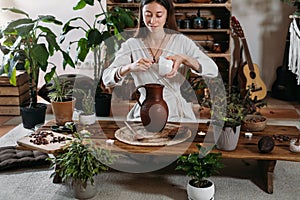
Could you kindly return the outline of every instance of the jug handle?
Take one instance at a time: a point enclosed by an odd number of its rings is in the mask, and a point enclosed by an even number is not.
[[[145,86],[143,85],[141,85],[137,87],[135,91],[135,97],[136,95],[137,102],[141,107],[142,105],[140,101],[139,102],[140,92],[137,90],[143,87]]]

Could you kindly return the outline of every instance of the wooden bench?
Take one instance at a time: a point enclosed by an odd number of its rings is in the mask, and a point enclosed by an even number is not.
[[[289,150],[289,142],[287,141],[280,142],[275,140],[275,146],[272,152],[264,154],[263,153],[259,153],[257,143],[262,136],[273,136],[274,134],[287,136],[291,138],[296,138],[300,132],[296,127],[290,126],[280,126],[268,125],[263,131],[257,132],[253,132],[253,135],[251,139],[245,137],[243,132],[241,132],[238,144],[237,149],[233,151],[222,151],[215,149],[214,152],[221,152],[223,157],[223,158],[236,159],[252,159],[257,160],[265,183],[265,189],[267,193],[273,193],[273,175],[277,160],[300,162],[300,153],[294,153]],[[105,146],[113,151],[124,153],[146,154],[155,156],[170,155],[179,155],[192,153],[197,151],[196,143],[203,143],[204,137],[196,134],[201,131],[207,133],[209,126],[203,123],[197,124],[182,124],[182,126],[188,126],[192,131],[192,137],[181,143],[175,145],[165,146],[163,148],[160,146],[138,146],[126,144],[117,140],[114,134],[119,128],[126,125],[122,122],[108,121],[97,121],[100,122],[88,127],[83,127],[93,133],[92,139]],[[39,130],[45,129],[49,130],[52,124],[54,126],[54,121],[50,121]],[[106,145],[107,139],[114,139],[114,145]],[[82,129],[79,125],[79,130]]]

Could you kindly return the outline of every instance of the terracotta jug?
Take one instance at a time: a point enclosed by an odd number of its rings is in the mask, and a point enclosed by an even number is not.
[[[146,130],[150,132],[159,132],[163,130],[167,122],[169,112],[168,107],[166,103],[163,98],[163,90],[164,86],[159,84],[147,84],[139,86],[136,89],[136,93],[139,97],[140,92],[137,90],[144,87],[146,91],[146,99],[145,99],[142,104],[137,97],[137,101],[138,103],[141,107],[140,114],[142,123]]]

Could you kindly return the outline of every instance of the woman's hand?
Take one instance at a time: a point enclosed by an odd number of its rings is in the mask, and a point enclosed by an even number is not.
[[[147,58],[140,58],[140,59],[129,65],[129,71],[133,72],[144,71],[148,70],[151,66],[153,63],[153,61],[151,59]]]
[[[178,70],[181,64],[187,65],[193,69],[198,70],[200,66],[197,60],[193,58],[189,57],[185,55],[179,54],[181,55],[175,55],[166,57],[166,59],[174,61],[173,62],[173,66],[171,72],[165,75],[166,78],[172,78],[176,76],[178,72]]]

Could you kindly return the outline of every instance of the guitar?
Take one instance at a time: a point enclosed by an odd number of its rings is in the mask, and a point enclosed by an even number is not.
[[[289,32],[287,35],[285,48],[283,60],[283,64],[277,68],[276,73],[277,77],[275,81],[272,86],[272,97],[283,100],[292,101],[290,100],[295,100],[296,82],[297,84],[296,76],[294,73],[289,70],[288,69],[289,44],[290,42],[289,40]]]
[[[232,16],[231,20],[231,24],[235,34],[241,39],[244,48],[244,52],[246,59],[246,65],[245,63],[242,69],[242,74],[244,77],[244,83],[241,83],[241,92],[244,93],[249,89],[250,89],[250,98],[253,100],[258,101],[262,100],[266,97],[267,93],[267,91],[265,83],[261,80],[259,69],[257,65],[253,63],[251,57],[247,42],[244,33],[240,24],[238,20],[233,16]]]

